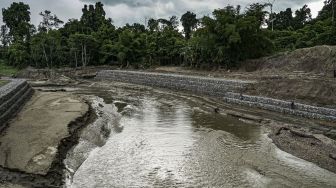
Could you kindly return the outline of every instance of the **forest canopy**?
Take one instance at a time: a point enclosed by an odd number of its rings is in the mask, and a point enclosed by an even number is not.
[[[85,5],[82,10],[82,15],[80,19],[70,19],[65,23],[49,10],[44,10],[40,13],[41,21],[37,27],[30,23],[30,8],[28,4],[13,2],[10,7],[2,9],[4,25],[1,26],[0,37],[1,41],[0,58],[9,65],[19,67],[33,66],[37,68],[80,67],[102,65],[115,65],[123,67],[145,68],[157,65],[171,65],[190,66],[196,68],[215,67],[230,68],[239,67],[242,62],[247,59],[257,58],[281,51],[286,51],[318,45],[336,45],[336,33],[334,7],[336,0],[327,0],[316,18],[312,18],[311,11],[307,5],[297,10],[287,9],[274,13],[270,13],[270,4],[254,3],[244,9],[240,6],[228,6],[214,10],[211,15],[201,17],[192,12],[188,11],[179,18],[175,16],[157,19],[152,18],[144,25],[139,23],[127,24],[122,27],[115,27],[111,18],[107,18],[103,3],[98,2],[94,5]]]

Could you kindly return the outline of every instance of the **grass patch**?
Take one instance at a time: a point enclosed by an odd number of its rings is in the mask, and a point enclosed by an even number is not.
[[[5,65],[4,61],[0,60],[0,76],[7,76],[9,77],[16,74],[19,70],[16,68],[6,65]]]

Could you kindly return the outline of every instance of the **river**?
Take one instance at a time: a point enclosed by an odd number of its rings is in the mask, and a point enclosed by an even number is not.
[[[116,126],[111,128],[111,133],[103,146],[94,148],[72,177],[69,186],[74,188],[99,187],[104,188],[121,187],[336,187],[336,175],[313,164],[293,156],[278,149],[267,136],[270,128],[245,123],[235,118],[219,114],[206,108],[207,104],[199,98],[136,86],[125,87],[121,85],[106,84],[98,87],[93,86],[77,91],[77,93],[95,95],[104,99],[106,103],[117,107],[118,112],[121,116]]]

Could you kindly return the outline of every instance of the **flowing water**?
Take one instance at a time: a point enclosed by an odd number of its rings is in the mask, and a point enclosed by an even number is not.
[[[98,147],[94,147],[90,154],[73,175],[70,187],[80,188],[140,187],[336,187],[336,174],[322,169],[313,164],[297,158],[278,149],[267,136],[269,128],[244,123],[234,118],[218,114],[203,108],[205,104],[192,97],[181,97],[163,92],[155,92],[149,89],[129,89],[115,86],[108,89],[97,88],[80,92],[99,96],[112,106],[118,107],[118,111],[121,115],[117,123],[112,124],[118,128],[111,128],[111,133],[105,144]]]

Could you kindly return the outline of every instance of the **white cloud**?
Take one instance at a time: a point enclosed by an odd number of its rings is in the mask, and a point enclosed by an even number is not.
[[[317,16],[319,11],[322,10],[322,9],[324,5],[324,1],[318,1],[316,2],[312,2],[307,4],[310,8],[312,12],[313,17],[316,17]]]
[[[227,5],[236,5],[240,4],[243,8],[249,4],[262,1],[266,2],[269,0],[101,0],[105,5],[105,9],[107,13],[107,16],[112,18],[117,26],[121,26],[127,23],[132,23],[136,22],[145,23],[146,18],[167,18],[174,15],[180,16],[187,11],[192,11],[201,16],[209,14],[215,9],[223,7]],[[66,21],[71,18],[80,18],[82,6],[87,3],[95,3],[99,0],[21,0],[21,1],[30,5],[32,21],[36,26],[40,21],[41,19],[38,13],[46,9],[51,11],[64,21]],[[276,0],[275,5],[275,10],[283,10],[288,7],[290,7],[294,10],[302,6],[307,3],[312,10],[313,15],[316,16],[318,11],[323,7],[323,0]],[[7,8],[14,0],[0,0],[0,8]],[[0,14],[2,18],[1,12]]]

